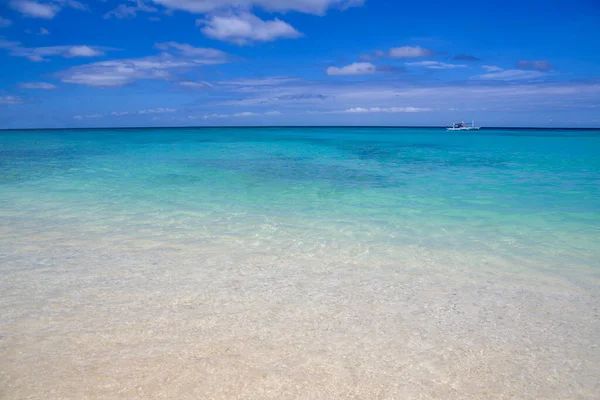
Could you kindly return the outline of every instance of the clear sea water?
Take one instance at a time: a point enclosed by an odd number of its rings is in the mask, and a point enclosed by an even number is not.
[[[592,398],[600,392],[600,130],[489,130],[470,133],[425,128],[210,128],[202,129],[167,129],[7,131],[0,133],[0,398]]]

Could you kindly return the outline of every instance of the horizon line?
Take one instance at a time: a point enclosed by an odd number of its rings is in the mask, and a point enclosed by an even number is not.
[[[289,129],[324,128],[352,128],[356,129],[367,128],[394,129],[445,129],[447,126],[431,126],[373,125],[246,125],[200,126],[190,126],[185,125],[181,126],[147,126],[125,127],[75,127],[53,128],[0,128],[0,132],[19,131],[44,131],[67,130],[127,130],[150,129],[221,129],[225,128],[230,129],[251,129],[266,128],[270,129],[285,128]],[[490,126],[488,127],[482,127],[477,131],[488,130],[500,130],[504,129],[523,130],[600,130],[600,127],[532,127],[498,126]]]

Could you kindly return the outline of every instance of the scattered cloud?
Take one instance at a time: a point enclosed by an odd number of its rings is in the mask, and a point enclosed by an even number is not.
[[[432,56],[434,53],[433,51],[423,48],[419,46],[404,46],[402,47],[391,48],[388,53],[390,57],[395,58],[420,58]]]
[[[474,77],[474,79],[493,80],[509,81],[514,80],[528,80],[535,79],[543,77],[548,76],[548,74],[540,71],[532,70],[503,70],[480,75]]]
[[[381,50],[377,50],[372,53],[374,54],[362,54],[360,57],[361,60],[366,61],[374,61],[385,56],[386,54],[387,53]]]
[[[180,86],[185,88],[197,90],[205,90],[210,89],[214,87],[211,83],[203,81],[183,81],[179,83]]]
[[[110,116],[114,116],[118,117],[122,116],[141,115],[161,114],[168,113],[172,113],[177,111],[177,109],[171,108],[155,108],[153,109],[148,109],[130,112],[129,111],[119,112],[112,112],[108,114],[102,114],[98,113],[87,115],[77,115],[72,118],[76,119],[98,118]]]
[[[405,63],[405,65],[410,66],[414,66],[423,67],[431,69],[447,69],[464,68],[468,65],[460,64],[450,64],[442,62],[436,61],[422,61],[420,62],[413,62]]]
[[[6,41],[0,38],[0,48],[4,48],[9,50],[11,56],[26,57],[35,62],[46,61],[50,61],[45,57],[60,56],[65,58],[82,57],[94,57],[104,55],[104,51],[117,50],[107,47],[82,45],[64,46],[54,46],[31,48],[20,46],[19,42]]]
[[[180,55],[186,57],[199,57],[209,59],[220,59],[224,60],[228,58],[227,53],[213,48],[197,48],[189,44],[173,42],[164,42],[160,43],[156,43],[155,46],[157,49],[165,51],[173,50]]]
[[[204,115],[202,118],[204,119],[221,118],[231,118],[248,117],[252,117],[260,115],[258,113],[250,112],[239,112],[241,113],[229,114],[215,114],[217,113]]]
[[[42,27],[43,28],[40,28],[39,34],[42,35],[47,35],[51,33],[46,29]]]
[[[153,108],[155,109],[151,109],[141,110],[136,113],[142,115],[147,114],[159,114],[176,112],[178,110],[171,108]]]
[[[62,82],[89,86],[102,87],[120,87],[131,83],[139,79],[166,79],[170,78],[169,70],[188,68],[194,66],[192,62],[175,58],[169,55],[163,56],[148,57],[136,59],[125,59],[99,62],[73,67],[58,74]]]
[[[51,19],[60,11],[60,7],[55,4],[41,3],[36,1],[22,0],[12,0],[9,2],[9,6],[16,11],[26,16],[34,18]]]
[[[270,12],[281,12],[294,11],[304,13],[319,15],[324,15],[329,8],[338,8],[343,10],[350,7],[360,6],[365,2],[362,0],[152,0],[153,3],[161,5],[170,9],[181,10],[193,13],[198,13],[202,14],[231,9],[240,9],[249,10],[254,7],[260,8]]]
[[[534,69],[533,70],[519,69],[504,70],[504,69],[496,66],[484,65],[482,66],[488,73],[475,76],[471,79],[488,80],[508,81],[519,80],[527,80],[538,79],[550,75],[548,72],[544,72],[540,70]]]
[[[548,71],[553,69],[553,66],[549,61],[545,60],[530,61],[526,60],[521,60],[517,62],[517,67],[523,69],[531,69],[539,71]]]
[[[50,1],[62,7],[68,7],[79,10],[83,11],[84,10],[88,10],[88,7],[84,4],[78,1],[74,0],[52,0]]]
[[[239,91],[243,86],[213,83],[223,96],[215,97],[196,105],[188,105],[182,118],[187,119],[188,113],[199,120],[232,121],[257,120],[264,118],[278,118],[276,110],[292,118],[301,118],[308,109],[317,114],[380,116],[403,115],[443,111],[453,108],[463,110],[505,111],[509,107],[515,110],[534,107],[542,110],[561,109],[567,104],[574,106],[596,104],[600,98],[600,82],[566,82],[516,81],[504,85],[488,80],[475,80],[447,83],[440,82],[417,85],[393,79],[389,79],[383,74],[379,80],[324,81],[318,80],[312,81],[298,80],[280,85],[265,85],[253,87],[251,91]],[[105,116],[124,118],[128,115],[149,118],[156,116],[170,116],[166,108],[155,111],[116,111]]]
[[[294,94],[287,94],[276,96],[272,99],[284,101],[291,101],[306,100],[315,99],[324,100],[328,97],[326,95],[319,93],[296,93]]]
[[[341,111],[343,113],[405,113],[424,112],[431,111],[431,108],[407,107],[391,107],[387,108],[375,107],[366,108],[360,107],[354,107],[356,108],[351,108]]]
[[[84,119],[88,119],[99,118],[103,116],[102,114],[92,114],[88,115],[79,115],[73,116],[73,119],[81,120]]]
[[[13,104],[19,104],[23,103],[23,100],[21,98],[14,96],[0,96],[0,105]]]
[[[298,78],[284,77],[269,77],[265,78],[251,78],[237,79],[217,82],[220,84],[226,85],[247,86],[264,86],[279,85],[291,82],[298,81]]]
[[[235,85],[231,89],[232,93],[228,93],[228,86],[218,85],[224,96],[201,103],[203,111],[215,107],[218,112],[225,107],[235,110],[253,107],[252,111],[259,107],[267,109],[277,109],[289,115],[309,109],[324,113],[356,108],[369,110],[373,113],[386,109],[409,112],[407,105],[416,109],[444,110],[460,105],[460,109],[486,107],[490,110],[501,110],[512,107],[539,105],[539,107],[550,107],[546,102],[552,99],[557,106],[563,107],[566,99],[573,104],[596,104],[600,99],[600,83],[581,82],[577,83],[545,82],[535,79],[514,80],[508,85],[489,79],[470,79],[465,81],[446,83],[440,82],[418,83],[389,78],[389,75],[381,75],[377,80],[299,80],[278,85],[246,87],[241,92]]]
[[[282,103],[293,106],[301,104],[323,104],[324,101],[329,99],[331,96],[318,91],[313,90],[309,87],[304,86],[304,82],[298,81],[298,85],[286,86],[288,85],[276,86],[236,87],[221,86],[222,89],[228,89],[238,93],[248,94],[251,96],[242,99],[221,101],[221,105],[226,106],[236,105],[241,106],[254,106],[277,105]]]
[[[9,0],[8,3],[9,7],[27,17],[34,18],[49,19],[53,19],[60,10],[65,7],[81,10],[86,10],[87,8],[85,5],[75,0],[42,0],[38,1],[34,0]]]
[[[10,26],[12,23],[12,21],[8,19],[4,18],[0,16],[0,28],[4,28]]]
[[[419,46],[405,46],[401,47],[392,48],[387,51],[377,50],[372,53],[366,53],[359,56],[362,61],[375,61],[385,57],[400,59],[417,58],[422,58],[434,55],[433,51],[423,48]]]
[[[381,65],[377,67],[377,71],[379,72],[388,73],[399,73],[406,72],[406,68],[398,66],[390,65]]]
[[[268,111],[263,113],[251,112],[245,111],[247,112],[242,112],[231,114],[220,114],[216,113],[204,115],[202,118],[206,120],[207,119],[212,119],[216,118],[220,119],[227,118],[235,118],[256,117],[261,115],[268,116],[280,116],[283,114],[279,111]]]
[[[481,59],[477,57],[467,54],[458,54],[453,57],[453,60],[460,61],[474,62],[481,61]]]
[[[10,49],[16,47],[20,45],[20,42],[14,41],[5,40],[3,37],[0,37],[0,49]]]
[[[105,14],[104,17],[106,19],[113,17],[119,19],[123,19],[132,18],[136,17],[138,12],[158,12],[158,8],[147,5],[144,0],[127,0],[130,5],[124,4],[120,4],[114,9]]]
[[[167,80],[172,78],[171,72],[190,70],[206,65],[222,64],[228,61],[228,54],[215,49],[205,48],[195,48],[189,45],[170,42],[157,44],[158,49],[170,48],[175,49],[176,55],[164,52],[156,56],[128,59],[121,59],[91,63],[70,68],[57,74],[62,82],[98,87],[120,87],[141,79],[160,80]]]
[[[196,21],[197,25],[202,26],[201,30],[204,35],[213,39],[230,42],[239,45],[245,45],[255,42],[268,42],[283,38],[297,38],[303,35],[289,24],[276,18],[273,20],[265,21],[248,12],[242,12],[237,15],[223,16],[210,16],[206,19],[200,19]]]
[[[21,83],[17,85],[21,88],[30,89],[37,89],[50,90],[55,89],[58,87],[55,85],[50,83],[42,82],[29,82],[25,83]]]
[[[65,50],[63,57],[94,57],[104,55],[103,51],[98,48],[94,48],[87,46],[73,46]]]
[[[376,66],[370,63],[366,62],[357,62],[340,68],[336,67],[329,67],[326,71],[327,75],[334,76],[346,76],[359,75],[372,74],[376,72]]]
[[[39,62],[40,61],[48,61],[45,57],[56,56],[60,56],[65,58],[82,57],[96,57],[104,55],[104,51],[115,50],[111,48],[107,48],[96,46],[88,46],[84,45],[82,46],[57,46],[33,48],[23,48],[21,47],[15,48],[11,51],[11,55],[15,56],[26,57],[33,61]]]
[[[487,65],[483,65],[482,68],[484,68],[486,71],[491,72],[502,71],[503,69],[497,66]]]

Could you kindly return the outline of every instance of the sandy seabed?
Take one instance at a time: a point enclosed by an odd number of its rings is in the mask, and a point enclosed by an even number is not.
[[[51,231],[32,237],[4,227],[0,251],[0,397],[4,399],[99,399],[122,398],[222,399],[595,399],[600,391],[600,310],[598,278],[587,270],[567,276],[479,252],[470,253],[412,246],[390,247],[352,243],[269,242],[250,238],[246,240],[169,241]]]

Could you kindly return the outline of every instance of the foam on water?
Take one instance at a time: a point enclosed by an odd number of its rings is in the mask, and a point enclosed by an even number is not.
[[[95,398],[118,397],[225,398],[593,398],[600,390],[599,284],[600,266],[600,131],[494,130],[458,134],[432,129],[303,128],[235,129],[189,129],[5,132],[0,137],[0,398]]]

